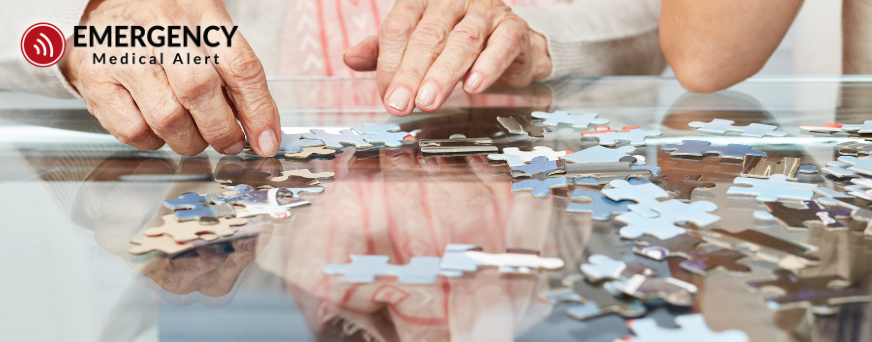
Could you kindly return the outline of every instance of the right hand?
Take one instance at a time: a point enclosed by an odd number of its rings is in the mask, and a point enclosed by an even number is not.
[[[243,150],[246,135],[253,149],[259,156],[272,157],[277,153],[280,140],[280,121],[276,105],[269,92],[262,64],[240,33],[236,32],[229,48],[225,38],[218,47],[188,45],[178,48],[143,46],[125,48],[109,47],[103,44],[92,47],[70,47],[60,66],[64,75],[83,97],[90,111],[110,133],[122,142],[141,150],[155,150],[167,143],[176,153],[195,156],[210,145],[221,154],[238,154]],[[230,28],[234,25],[222,2],[217,0],[201,1],[196,0],[128,2],[113,0],[91,0],[79,25],[94,26],[100,31],[108,25],[142,26],[147,30],[152,26],[182,25],[190,27],[216,25]],[[108,57],[135,53],[137,57],[164,54],[164,64],[93,64],[92,53],[104,54]],[[176,53],[198,56],[219,56],[219,63],[199,64],[171,64]]]

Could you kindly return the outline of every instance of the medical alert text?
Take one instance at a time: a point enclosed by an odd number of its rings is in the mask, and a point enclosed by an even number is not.
[[[145,47],[162,48],[187,47],[191,45],[199,47],[203,44],[209,47],[225,46],[232,47],[232,39],[237,30],[237,26],[229,28],[222,26],[208,26],[203,29],[199,26],[192,27],[182,26],[154,26],[147,29],[141,26],[108,26],[99,28],[92,26],[76,26],[74,33],[74,47],[93,47],[103,45],[109,47],[123,48],[128,47]],[[215,54],[211,56],[207,55],[193,55],[187,52],[170,53],[165,61],[163,52],[156,51],[152,54],[145,55],[128,52],[115,56],[97,52],[93,53],[92,62],[96,64],[163,64],[167,61],[173,64],[219,64],[219,56]]]

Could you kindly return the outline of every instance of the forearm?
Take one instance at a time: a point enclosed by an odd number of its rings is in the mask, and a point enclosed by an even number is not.
[[[21,1],[6,5],[0,17],[0,26],[6,34],[0,36],[0,69],[0,89],[23,91],[58,97],[71,97],[75,93],[69,86],[58,69],[58,65],[42,68],[31,65],[22,55],[20,48],[20,41],[24,33],[31,25],[42,22],[46,22],[56,25],[68,38],[73,33],[73,26],[77,25],[88,2],[87,0],[71,0],[67,1],[51,0],[33,0],[31,1]]]
[[[751,76],[760,70],[782,40],[802,4],[802,0],[710,0],[706,1],[688,0],[663,0],[660,23],[660,39],[663,53],[679,80],[686,89],[696,92],[711,92],[726,88]]]
[[[666,66],[658,41],[659,0],[585,0],[546,8],[534,7],[516,7],[512,10],[526,21],[531,29],[546,37],[548,49],[552,62],[552,70],[548,79],[571,76],[627,75],[660,74]]]

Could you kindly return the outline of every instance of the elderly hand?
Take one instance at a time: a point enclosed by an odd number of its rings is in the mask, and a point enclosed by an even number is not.
[[[492,85],[502,87],[522,87],[548,76],[551,71],[551,61],[547,51],[545,38],[532,30],[500,0],[397,0],[384,22],[378,37],[372,36],[346,51],[344,58],[346,64],[353,69],[360,71],[376,70],[380,94],[388,112],[397,116],[406,116],[416,107],[427,112],[436,110],[443,104],[460,80],[465,77],[463,89],[470,94],[479,94]]]
[[[104,43],[91,47],[70,47],[60,66],[64,75],[83,97],[91,113],[97,117],[103,126],[119,140],[141,150],[158,149],[166,143],[177,153],[187,155],[199,154],[210,144],[218,153],[237,154],[242,151],[246,134],[254,151],[264,157],[274,156],[279,147],[280,125],[278,111],[268,89],[262,65],[240,32],[235,32],[229,42],[221,31],[211,31],[210,41],[220,41],[219,46],[210,47],[204,42],[200,47],[190,43],[185,47],[156,47],[151,45],[121,48]],[[106,26],[143,26],[147,32],[153,26],[181,25],[190,28],[214,25],[232,29],[233,23],[221,1],[161,0],[142,2],[106,1],[91,0],[80,25],[95,26],[101,33]],[[92,62],[93,53],[115,56],[135,53],[136,57],[165,55],[162,64],[105,64]],[[176,53],[193,58],[218,55],[219,59],[199,64],[176,64],[172,62]],[[131,31],[127,31],[128,38],[121,41],[132,42]],[[115,41],[115,29],[109,42]],[[176,31],[182,41],[182,31]]]

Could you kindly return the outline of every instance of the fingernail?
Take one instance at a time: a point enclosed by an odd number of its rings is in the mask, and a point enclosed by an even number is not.
[[[420,88],[416,102],[420,105],[424,105],[427,106],[432,104],[435,99],[437,88],[435,84],[431,82],[428,82]]]
[[[274,156],[277,152],[277,145],[278,145],[276,136],[273,130],[267,130],[262,132],[258,140],[258,145],[262,153],[267,156]]]
[[[467,79],[464,85],[464,89],[467,91],[474,91],[478,88],[482,81],[482,77],[481,74],[477,73],[472,73]]]
[[[240,140],[236,143],[224,151],[226,155],[236,155],[240,153],[243,150],[244,142]]]
[[[404,111],[408,105],[410,97],[410,91],[405,88],[396,88],[387,100],[389,106],[399,111]]]

